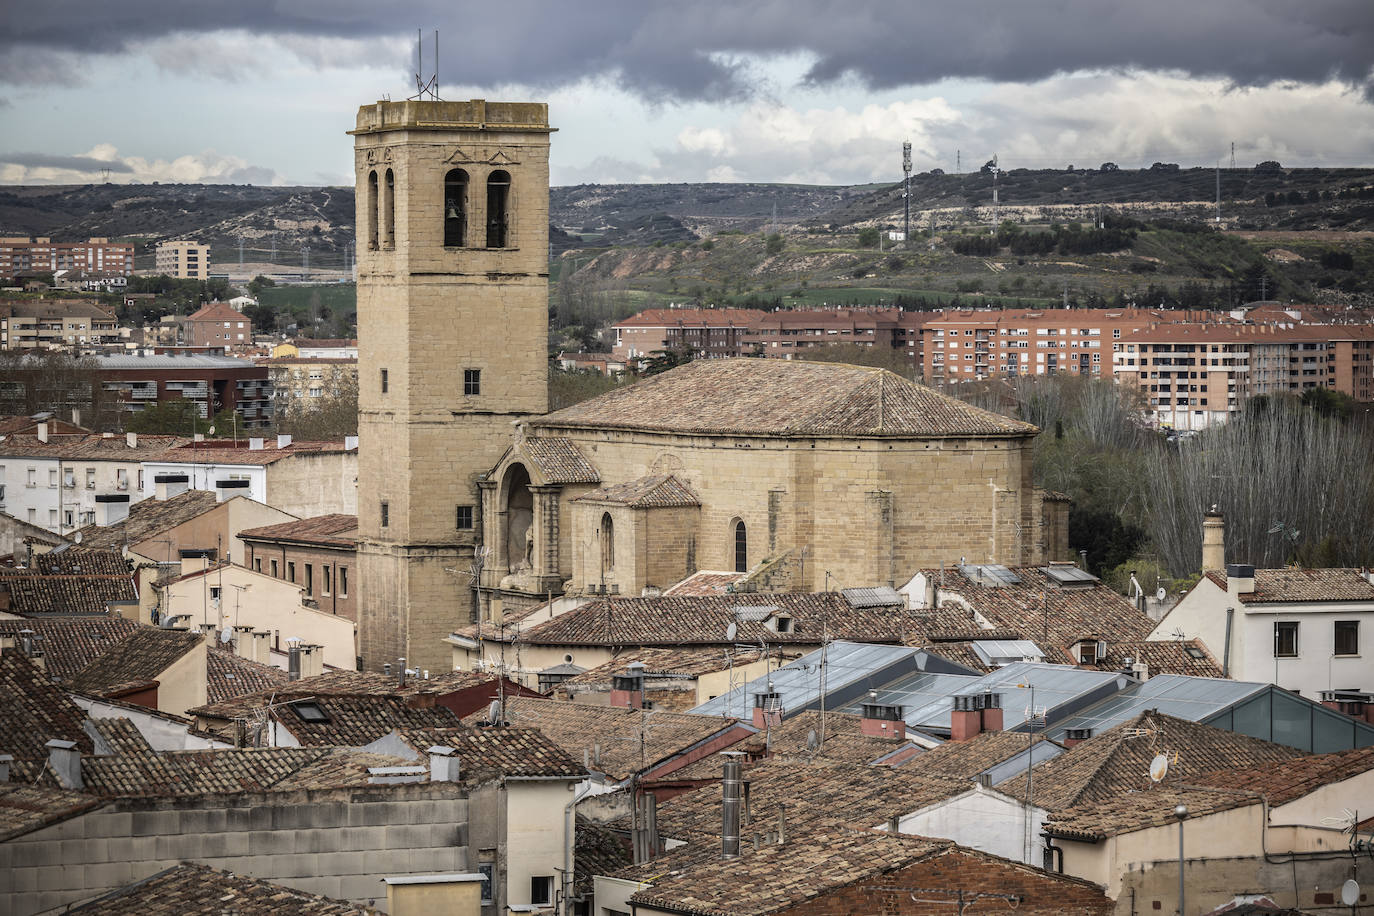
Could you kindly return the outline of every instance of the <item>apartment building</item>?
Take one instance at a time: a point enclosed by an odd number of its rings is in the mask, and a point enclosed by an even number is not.
[[[0,239],[0,281],[13,280],[23,273],[48,273],[64,270],[130,275],[134,267],[134,246],[130,243],[113,243],[107,238],[91,238],[85,243],[55,243],[49,238],[8,237]]]
[[[326,399],[337,398],[357,390],[358,376],[356,358],[314,358],[285,356],[258,361],[268,371],[278,412],[294,409],[311,409]]]
[[[764,314],[744,340],[751,352],[771,358],[790,358],[807,349],[835,345],[849,345],[897,350],[914,366],[920,363],[921,335],[928,313],[907,312],[897,308],[837,308],[810,310],[781,310]]]
[[[183,320],[184,344],[191,347],[223,347],[227,348],[248,347],[253,344],[253,330],[251,320],[225,302],[214,302],[206,305]]]
[[[271,386],[267,370],[248,361],[224,356],[200,354],[190,355],[151,354],[147,349],[129,353],[96,357],[101,401],[112,399],[120,403],[121,410],[135,412],[179,397],[196,403],[199,416],[208,418],[225,409],[236,411],[243,430],[270,425],[274,411]]]
[[[209,279],[210,246],[189,240],[173,240],[159,244],[156,253],[155,266],[157,273],[183,279]]]
[[[115,314],[92,302],[62,299],[58,300],[17,300],[0,302],[0,349],[76,349],[120,342]]]
[[[613,350],[614,354],[632,365],[659,350],[690,350],[696,358],[725,358],[744,355],[747,336],[768,313],[751,309],[732,309],[670,308],[647,310],[613,325],[616,340]]]

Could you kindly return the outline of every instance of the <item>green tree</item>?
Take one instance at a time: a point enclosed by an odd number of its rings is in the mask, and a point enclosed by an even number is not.
[[[191,400],[176,398],[158,404],[132,414],[124,424],[125,430],[129,432],[190,437],[196,434],[208,435],[213,427],[218,438],[233,438],[236,430],[242,429],[232,412],[225,409],[210,419],[200,418],[198,405]]]
[[[776,232],[767,236],[766,241],[766,252],[770,255],[775,255],[779,254],[783,251],[785,242],[782,235]]]
[[[263,289],[275,287],[277,285],[274,280],[264,275],[258,275],[247,284],[248,294],[256,298]]]
[[[693,353],[686,349],[666,349],[653,351],[643,365],[641,375],[648,376],[659,374],[692,361]]]
[[[858,247],[873,248],[879,246],[881,237],[879,229],[875,227],[868,227],[861,230],[858,235]]]

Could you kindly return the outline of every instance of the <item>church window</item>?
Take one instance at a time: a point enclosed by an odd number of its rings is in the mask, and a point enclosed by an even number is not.
[[[476,396],[481,394],[481,369],[465,369],[463,383],[465,396]]]
[[[735,572],[746,572],[748,568],[747,532],[745,524],[742,520],[737,520],[734,525],[734,538]]]
[[[603,572],[614,570],[615,560],[614,526],[612,518],[609,513],[603,513],[600,526],[601,563]]]
[[[509,195],[511,184],[510,174],[503,170],[496,170],[489,176],[487,186],[487,235],[486,248],[507,248],[509,221]]]
[[[392,169],[387,169],[385,175],[385,182],[383,190],[384,196],[382,211],[382,230],[381,246],[385,249],[394,249],[395,201],[395,177]]]
[[[444,246],[449,247],[462,247],[466,242],[468,175],[463,169],[452,169],[445,175],[444,204]]]
[[[471,530],[474,526],[474,507],[470,505],[460,505],[456,507],[456,528],[460,530]]]
[[[375,170],[369,173],[366,203],[366,208],[368,213],[367,222],[368,231],[367,242],[369,250],[376,250],[378,246],[378,176]]]

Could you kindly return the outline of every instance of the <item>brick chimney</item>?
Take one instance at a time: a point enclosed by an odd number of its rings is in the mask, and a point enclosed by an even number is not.
[[[644,702],[644,664],[632,661],[623,674],[612,676],[612,688],[610,694],[610,705],[616,707],[642,709]]]
[[[120,522],[128,517],[131,497],[128,493],[116,493],[114,494],[98,494],[94,495],[95,513],[95,524],[100,527],[107,527]]]
[[[957,742],[967,740],[983,732],[1002,731],[1004,722],[1001,704],[1001,695],[996,693],[971,695],[958,695],[952,698],[954,704],[951,716],[951,740]]]
[[[772,690],[771,683],[768,691],[755,694],[752,716],[752,724],[757,728],[775,727],[781,724],[782,716],[782,709],[780,695]]]
[[[189,490],[189,476],[185,474],[159,474],[154,476],[155,490],[155,498],[160,501],[165,501]]]
[[[862,707],[861,734],[867,737],[897,739],[905,739],[905,723],[903,719],[903,710],[901,706],[872,703],[863,703]]]
[[[1205,515],[1203,525],[1202,554],[1202,572],[1222,572],[1225,568],[1224,531],[1224,516],[1215,505]]]

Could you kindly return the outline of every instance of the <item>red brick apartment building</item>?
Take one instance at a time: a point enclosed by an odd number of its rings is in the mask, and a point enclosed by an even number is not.
[[[751,309],[732,309],[670,308],[646,310],[614,325],[616,340],[613,353],[631,365],[659,350],[688,349],[695,353],[697,358],[721,358],[744,355],[745,337],[767,313]]]
[[[184,319],[185,341],[189,347],[224,347],[230,349],[251,347],[253,343],[253,333],[251,320],[226,303],[217,302],[206,305]]]
[[[111,243],[108,238],[92,238],[83,243],[53,243],[50,238],[7,237],[0,239],[0,281],[14,280],[20,274],[29,272],[46,273],[61,270],[74,270],[131,275],[134,268],[134,246],[130,243]]]
[[[303,585],[306,598],[314,600],[319,610],[356,621],[356,575],[350,582],[350,572],[356,569],[356,552],[358,537],[357,515],[333,514],[245,530],[237,534],[247,548],[247,564],[255,571]]]

